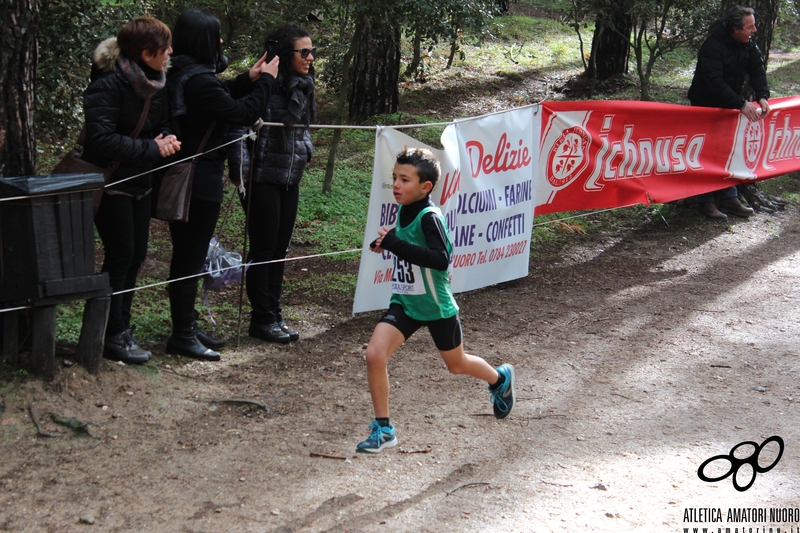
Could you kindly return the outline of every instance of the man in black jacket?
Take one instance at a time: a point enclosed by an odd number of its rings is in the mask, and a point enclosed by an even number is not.
[[[770,108],[768,103],[769,93],[765,69],[760,49],[752,38],[756,33],[754,10],[748,7],[734,6],[726,11],[723,17],[712,24],[709,35],[700,49],[696,69],[688,94],[692,106],[718,107],[737,109],[751,121],[763,119],[768,113]],[[748,218],[754,211],[742,205],[738,198],[737,188],[733,186],[722,190],[697,196],[698,207],[702,214],[712,219],[723,220],[727,219],[726,213]],[[754,91],[754,102],[740,96],[747,76]]]

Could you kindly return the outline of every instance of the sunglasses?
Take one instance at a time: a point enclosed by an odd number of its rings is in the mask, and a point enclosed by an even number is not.
[[[309,55],[309,54],[315,57],[316,57],[317,53],[317,48],[315,47],[310,49],[306,48],[303,48],[298,50],[294,50],[294,52],[296,52],[300,54],[303,59],[306,59]]]

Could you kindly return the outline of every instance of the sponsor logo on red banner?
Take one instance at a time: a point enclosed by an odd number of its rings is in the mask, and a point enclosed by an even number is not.
[[[745,164],[749,170],[753,171],[756,167],[761,153],[764,139],[764,129],[761,121],[748,122],[743,139],[744,145]]]
[[[548,155],[546,177],[551,185],[559,188],[564,186],[577,177],[586,167],[589,161],[588,149],[591,142],[591,137],[586,130],[579,126],[574,126],[563,131],[561,135],[554,143]]]

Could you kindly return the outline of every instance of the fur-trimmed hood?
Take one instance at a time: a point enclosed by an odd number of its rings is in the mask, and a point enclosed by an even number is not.
[[[93,63],[99,70],[104,71],[112,72],[116,70],[116,61],[120,54],[120,50],[116,37],[109,37],[100,43],[95,49],[93,53]],[[170,68],[170,58],[168,58],[164,67],[165,73]]]
[[[93,55],[93,62],[101,71],[116,71],[116,60],[120,55],[120,49],[116,37],[110,37],[101,42],[95,49]]]

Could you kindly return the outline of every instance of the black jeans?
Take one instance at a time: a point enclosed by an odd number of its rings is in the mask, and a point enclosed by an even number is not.
[[[104,248],[104,259],[102,271],[108,273],[111,288],[114,292],[134,288],[139,270],[146,256],[148,242],[151,207],[151,195],[149,194],[140,199],[121,194],[111,195],[104,193],[99,209],[94,220]],[[131,309],[134,292],[112,296],[106,332],[107,337],[113,336],[130,327]]]
[[[299,197],[299,185],[276,185],[257,182],[247,186],[247,194],[253,197],[241,199],[249,218],[248,234],[250,242],[247,257],[247,262],[259,262],[285,259],[288,253],[298,209]],[[285,262],[281,261],[276,263],[248,267],[246,274],[246,288],[251,307],[251,322],[259,324],[269,324],[282,319],[281,298]]]
[[[169,224],[173,247],[173,253],[171,258],[169,279],[175,279],[198,274],[202,272],[210,240],[213,235],[220,212],[220,203],[192,199],[190,203],[188,222],[174,222]],[[172,313],[173,326],[186,321],[194,312],[194,299],[182,303],[176,308],[173,304]],[[170,287],[178,285],[194,288],[194,295],[196,293],[199,277],[172,283]]]

